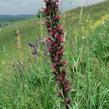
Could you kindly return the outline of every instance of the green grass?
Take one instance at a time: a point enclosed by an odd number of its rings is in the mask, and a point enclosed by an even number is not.
[[[72,102],[73,100],[71,109],[109,109],[109,83],[108,85],[109,79],[109,19],[106,19],[102,25],[102,23],[95,28],[91,30],[90,22],[93,24],[100,20],[104,16],[109,13],[108,5],[109,7],[109,3],[107,0],[106,2],[92,6],[86,7],[81,9],[80,8],[66,12],[62,15],[62,24],[66,34],[65,50],[65,54],[64,58],[68,61],[67,69],[68,77],[71,82],[72,86],[71,94]],[[43,44],[39,45],[39,56],[36,57],[38,58],[30,57],[31,52],[29,51],[28,44],[29,41],[34,41],[36,38],[36,36],[41,36],[41,41],[46,35],[46,31],[43,25],[42,27],[40,19],[34,19],[19,21],[14,22],[3,28],[3,29],[0,33],[0,109],[65,109],[60,103],[60,99],[56,96],[56,87],[53,75],[50,71],[50,64],[49,57],[43,54]],[[17,63],[20,61],[19,54],[19,49],[17,48],[15,30],[16,32],[16,28],[20,28],[22,46],[21,51],[23,55],[24,60],[22,65]],[[28,58],[32,58],[31,64],[28,63]]]

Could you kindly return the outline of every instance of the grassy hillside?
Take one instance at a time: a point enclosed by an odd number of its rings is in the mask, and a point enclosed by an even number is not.
[[[52,73],[50,71],[50,64],[48,55],[45,54],[44,43],[44,37],[46,37],[46,30],[43,24],[43,19],[32,18],[27,20],[17,21],[10,23],[6,26],[0,29],[0,108],[3,109],[64,109],[59,103],[59,99],[56,97],[55,84]],[[67,69],[68,73],[72,86],[71,95],[73,102],[71,109],[109,109],[109,76],[109,7],[109,1],[108,1],[92,6],[81,8],[79,8],[65,12],[62,16],[62,24],[65,31],[66,42],[65,43],[65,59],[68,60],[68,64]],[[37,38],[38,50],[38,55],[36,56],[32,55],[32,50],[28,46],[28,42],[35,43]],[[16,34],[17,30],[19,30],[19,39]],[[20,48],[19,46],[18,42],[20,44]]]
[[[38,36],[43,37],[45,37],[43,33],[43,25],[40,23],[44,21],[40,20],[34,19],[27,20],[17,21],[9,24],[3,28],[1,28],[0,35],[0,50],[2,53],[4,45],[6,47],[6,51],[9,53],[10,49],[14,51],[15,48],[16,49],[16,29],[19,28],[21,36],[21,41],[26,41],[21,43],[25,46],[28,46],[27,43],[32,40],[36,40],[34,39]],[[84,28],[85,31],[88,27],[89,29],[89,23],[93,25],[96,21],[100,20],[101,17],[107,15],[109,11],[108,6],[109,3],[107,2],[105,2],[97,5],[86,7],[82,9],[80,8],[66,12],[63,16],[63,20],[62,22],[65,28],[65,30],[68,34],[68,36],[67,37],[74,34],[74,31],[76,31],[82,35],[80,30],[82,29],[80,28]],[[11,55],[16,55],[15,53],[11,51]],[[8,56],[12,59],[9,54]],[[85,33],[83,30],[83,34]],[[77,35],[76,33],[75,35]],[[90,30],[89,31],[90,33]],[[25,50],[26,52],[26,49]]]

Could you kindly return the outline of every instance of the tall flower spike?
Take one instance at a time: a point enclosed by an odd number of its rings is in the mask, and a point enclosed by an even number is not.
[[[59,90],[59,94],[61,92],[60,96],[63,100],[63,104],[65,105],[66,109],[69,109],[69,105],[71,104],[71,99],[69,98],[70,84],[68,80],[66,78],[66,71],[64,67],[65,67],[66,61],[63,61],[64,48],[63,44],[64,46],[64,33],[60,23],[60,18],[61,18],[59,14],[59,0],[44,0],[45,4],[45,9],[43,9],[43,11],[46,17],[45,24],[46,25],[49,37],[47,38],[46,42],[49,46],[48,49],[51,59],[53,72],[55,76],[55,79]]]

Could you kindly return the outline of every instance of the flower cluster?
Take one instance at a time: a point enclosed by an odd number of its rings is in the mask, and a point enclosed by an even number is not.
[[[45,4],[45,8],[43,8],[43,11],[46,17],[45,24],[46,25],[49,36],[47,37],[46,42],[48,46],[48,50],[50,55],[52,64],[53,72],[55,76],[55,78],[59,88],[59,95],[64,101],[64,102],[66,109],[69,109],[69,105],[71,102],[71,101],[68,95],[70,90],[70,86],[69,82],[66,78],[66,73],[65,66],[67,62],[65,61],[63,61],[64,49],[64,33],[61,25],[60,24],[60,18],[61,18],[59,14],[59,0],[44,0]]]

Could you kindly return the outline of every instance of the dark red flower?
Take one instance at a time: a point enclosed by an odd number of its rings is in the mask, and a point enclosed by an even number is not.
[[[63,83],[64,87],[64,91],[67,92],[71,91],[70,90],[70,85],[69,80],[64,80]]]
[[[62,81],[65,80],[65,73],[61,73],[59,74],[58,74],[56,78],[58,81]]]

